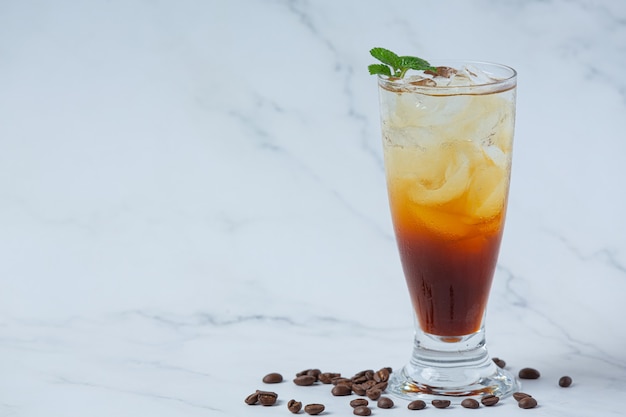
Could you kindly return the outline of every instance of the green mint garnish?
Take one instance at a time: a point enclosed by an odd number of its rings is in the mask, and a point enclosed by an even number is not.
[[[399,56],[393,52],[384,48],[377,47],[370,50],[370,53],[373,57],[382,62],[382,64],[373,64],[368,66],[369,73],[373,75],[385,75],[390,77],[403,78],[409,69],[416,70],[427,70],[436,71],[436,68],[431,66],[427,61],[420,58],[409,56]]]

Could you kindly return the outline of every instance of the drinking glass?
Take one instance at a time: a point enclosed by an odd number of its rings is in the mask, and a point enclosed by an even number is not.
[[[504,397],[518,390],[518,382],[509,372],[498,367],[489,356],[485,342],[484,317],[502,237],[509,188],[515,115],[516,73],[513,68],[491,63],[446,61],[436,65],[457,70],[450,78],[421,74],[402,79],[378,76],[383,145],[388,193],[394,229],[403,269],[415,315],[415,336],[411,359],[401,370],[393,372],[388,389],[392,394],[409,399],[450,399],[454,404],[467,397],[480,398],[489,394]]]

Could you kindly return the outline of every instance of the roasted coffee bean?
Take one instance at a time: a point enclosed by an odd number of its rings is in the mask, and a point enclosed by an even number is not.
[[[369,380],[361,384],[362,387],[367,390],[374,387],[376,385],[377,385],[375,381],[373,380]]]
[[[526,393],[520,392],[514,392],[513,395],[514,399],[519,402],[522,399],[527,397],[531,397],[532,396]]]
[[[374,371],[372,370],[367,370],[365,374],[365,376],[367,379],[368,380],[373,380],[374,378]]]
[[[472,409],[476,409],[480,407],[480,405],[478,401],[472,398],[467,398],[462,401],[461,404],[462,407]]]
[[[309,386],[315,383],[316,382],[316,378],[310,375],[301,375],[296,377],[293,381],[296,385],[301,386]]]
[[[560,378],[558,383],[560,387],[569,387],[572,383],[572,378],[568,376],[564,376]]]
[[[380,408],[385,409],[389,409],[394,407],[394,403],[392,399],[388,397],[380,397],[377,403],[377,406]]]
[[[244,401],[245,401],[245,403],[249,405],[253,405],[257,403],[259,395],[257,390],[257,392],[251,394],[246,397]]]
[[[356,394],[362,396],[366,395],[366,388],[364,387],[360,384],[353,384],[352,387],[352,391]]]
[[[524,398],[523,398],[518,402],[518,406],[521,408],[526,409],[534,408],[537,406],[537,402],[533,397],[529,396]]]
[[[372,386],[372,389],[380,389],[381,391],[385,391],[388,385],[388,382],[381,382]]]
[[[287,403],[287,407],[289,411],[295,414],[299,413],[299,412],[302,408],[302,403],[297,401],[293,399],[292,399]]]
[[[342,383],[337,385],[332,388],[331,392],[333,396],[344,396],[351,395],[352,391],[351,387]]]
[[[323,412],[325,408],[326,407],[322,404],[317,404],[313,403],[315,404],[307,404],[304,408],[304,410],[307,414],[312,415],[317,415]]]
[[[265,375],[262,382],[270,384],[279,383],[283,381],[283,376],[279,373],[270,373],[266,375]]]
[[[325,372],[327,373],[322,373],[318,375],[318,380],[324,384],[331,384],[332,380],[332,379],[341,377],[341,373],[335,373]]]
[[[379,399],[382,393],[383,392],[379,389],[373,388],[370,389],[366,391],[366,396],[372,400],[374,400],[374,401]]]
[[[334,385],[342,384],[350,386],[352,385],[352,379],[342,377],[332,378],[331,383]]]
[[[315,377],[318,378],[318,376],[321,374],[321,370],[319,369],[310,369],[307,373],[307,375],[310,375]]]
[[[500,368],[505,368],[506,364],[506,362],[500,358],[495,357],[491,359],[494,361],[493,362]]]
[[[520,370],[518,374],[519,378],[524,379],[538,379],[540,376],[540,372],[533,368],[524,368]]]
[[[351,401],[350,402],[350,406],[354,408],[361,406],[368,406],[369,403],[367,399],[363,398],[359,398]]]
[[[296,377],[303,376],[303,375],[307,375],[309,371],[312,371],[312,369],[306,369],[301,371],[297,373],[296,372]]]
[[[382,368],[373,375],[373,379],[378,383],[385,382],[389,380],[390,374],[387,368]]]
[[[425,408],[426,407],[426,403],[422,400],[414,400],[407,405],[407,408],[411,410],[421,410]]]
[[[353,413],[354,415],[361,416],[370,416],[372,412],[370,408],[366,406],[360,406],[355,408],[354,407]]]
[[[486,395],[481,399],[481,403],[486,406],[492,406],[498,403],[500,398],[494,395]]]
[[[351,378],[351,380],[354,384],[355,383],[359,384],[367,381],[367,377],[364,375],[356,377],[354,377]]]
[[[451,402],[448,400],[433,400],[432,403],[433,406],[440,409],[446,408],[450,406]]]
[[[266,406],[270,406],[275,404],[278,397],[277,393],[268,391],[258,391],[258,400],[260,404]]]
[[[368,369],[367,370],[363,370],[359,372],[356,373],[353,377],[353,378],[357,378],[360,377],[365,376],[367,380],[367,378],[366,375],[374,372],[372,371],[374,370]]]

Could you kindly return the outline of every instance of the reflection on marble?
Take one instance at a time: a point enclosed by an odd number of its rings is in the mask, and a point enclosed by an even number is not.
[[[371,46],[383,46],[428,58],[461,57],[505,63],[519,70],[518,111],[513,177],[507,226],[487,318],[490,353],[505,359],[513,371],[527,365],[541,369],[542,377],[523,386],[540,400],[534,416],[622,416],[621,396],[626,385],[626,303],[626,201],[623,182],[626,163],[626,80],[626,2],[607,0],[388,2],[269,0],[93,1],[89,2],[28,0],[0,2],[0,338],[0,416],[285,416],[288,399],[327,404],[328,415],[350,414],[346,399],[330,397],[327,387],[301,388],[287,381],[273,388],[280,394],[279,407],[248,407],[242,402],[247,394],[262,387],[261,376],[275,370],[288,377],[309,367],[352,374],[364,368],[402,365],[410,353],[412,330],[411,314],[391,229],[382,168],[376,84],[366,71]],[[526,412],[507,400],[497,407],[511,416]],[[570,374],[575,382],[568,390],[557,387],[559,376]],[[401,402],[387,414],[399,416],[410,413]],[[456,407],[454,415],[473,412]]]

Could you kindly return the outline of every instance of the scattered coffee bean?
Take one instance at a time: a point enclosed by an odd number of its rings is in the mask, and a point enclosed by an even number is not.
[[[446,408],[450,406],[451,402],[448,400],[433,400],[432,403],[433,406],[440,409]]]
[[[523,398],[518,402],[518,406],[521,408],[526,409],[534,408],[537,406],[537,402],[533,397],[529,396],[524,398]]]
[[[426,407],[426,403],[422,400],[414,400],[408,404],[407,408],[411,410],[421,410],[425,408]]]
[[[569,387],[572,383],[572,378],[568,376],[564,376],[560,378],[558,383],[560,387]]]
[[[367,399],[363,398],[359,398],[351,401],[350,402],[350,406],[354,408],[361,406],[367,406],[369,403]]]
[[[331,392],[333,396],[345,396],[350,395],[352,394],[352,390],[350,386],[343,384],[338,384],[332,388]]]
[[[462,401],[461,404],[462,407],[472,409],[476,409],[480,407],[480,405],[478,401],[472,398],[467,398]]]
[[[390,374],[389,370],[386,368],[382,368],[374,374],[373,375],[373,379],[378,383],[385,382],[389,380]]]
[[[259,397],[258,391],[256,392],[251,394],[246,397],[244,401],[245,401],[245,403],[249,405],[253,405],[257,403],[258,401],[258,395]]]
[[[379,389],[375,388],[372,388],[366,391],[366,396],[370,399],[376,401],[374,400],[378,400],[382,393],[383,392]]]
[[[500,368],[505,368],[506,364],[506,362],[500,358],[495,357],[491,359],[494,361],[493,362]]]
[[[387,409],[393,408],[394,407],[394,403],[392,399],[388,397],[380,397],[377,403],[378,408]]]
[[[520,370],[518,374],[519,378],[524,379],[538,379],[540,376],[540,372],[533,368],[524,368]]]
[[[319,369],[311,369],[307,371],[306,375],[313,376],[317,382],[318,378],[319,380],[319,374],[320,376],[321,372]]]
[[[500,398],[494,395],[486,395],[481,399],[481,403],[486,406],[492,406],[498,403]]]
[[[352,385],[352,379],[342,377],[332,378],[331,383],[334,385],[342,384],[350,386]]]
[[[353,392],[357,395],[365,395],[365,394],[367,391],[363,385],[359,384],[352,384],[352,392]]]
[[[293,381],[296,385],[301,386],[309,386],[315,383],[317,379],[313,376],[309,375],[304,374],[306,375],[301,375],[296,377]]]
[[[268,391],[257,391],[258,395],[258,402],[262,405],[266,406],[270,406],[275,404],[278,397],[277,393]]]
[[[331,384],[332,380],[332,379],[341,377],[341,373],[335,373],[327,372],[325,373],[320,373],[318,376],[318,380],[324,384]]]
[[[307,414],[312,415],[317,415],[323,412],[325,408],[326,407],[322,404],[317,404],[313,403],[315,404],[307,404],[304,408],[304,410]]]
[[[265,383],[272,384],[279,383],[283,381],[283,376],[279,373],[268,373],[270,374],[265,375],[263,379],[264,384]]]
[[[370,408],[366,406],[360,406],[355,408],[354,407],[353,413],[354,415],[361,416],[370,416],[372,412]]]
[[[299,413],[302,407],[302,403],[297,401],[293,399],[292,399],[287,403],[287,407],[289,411],[295,414]]]
[[[372,389],[378,389],[382,391],[385,391],[388,385],[388,382],[382,382],[378,383],[373,386],[372,385]]]
[[[352,387],[352,391],[356,394],[362,396],[366,395],[366,388],[364,387],[360,384],[353,384]]]
[[[522,399],[527,397],[531,397],[532,396],[526,393],[520,392],[514,392],[513,395],[514,399],[519,402]]]

